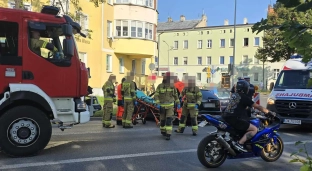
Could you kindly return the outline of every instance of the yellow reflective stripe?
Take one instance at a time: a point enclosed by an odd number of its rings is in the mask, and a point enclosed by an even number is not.
[[[203,93],[199,92],[196,94],[202,96],[202,94]]]
[[[104,96],[104,100],[112,101],[114,99],[112,98],[105,98]]]
[[[179,127],[185,127],[187,125],[185,124],[181,124],[180,122]]]
[[[156,100],[155,103],[160,103],[160,101],[158,100]]]
[[[159,94],[160,93],[155,93],[154,96],[156,95],[157,97]]]
[[[175,101],[176,104],[181,102],[178,100]]]
[[[47,44],[48,43],[44,41],[44,43],[43,43],[41,48],[45,48]]]
[[[187,103],[188,107],[193,107],[197,104],[194,103]]]
[[[192,93],[188,93],[190,92],[186,93],[186,95],[195,95]]]
[[[172,130],[172,126],[165,126],[165,129],[171,131]]]
[[[125,120],[125,123],[130,124],[132,123],[132,120]]]
[[[165,127],[160,126],[160,129],[165,130]]]
[[[192,130],[198,130],[198,126],[192,126]]]
[[[160,106],[165,107],[169,107],[174,106],[174,103],[166,104],[162,104],[164,103],[160,104]]]

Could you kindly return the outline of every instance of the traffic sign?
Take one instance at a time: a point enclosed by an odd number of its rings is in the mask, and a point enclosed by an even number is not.
[[[152,74],[148,76],[148,81],[151,83],[155,83],[157,78],[156,74]]]
[[[213,69],[211,70],[211,74],[213,74],[217,71],[214,69]]]
[[[154,63],[150,63],[149,65],[149,69],[152,70],[154,70],[156,66],[155,65]]]

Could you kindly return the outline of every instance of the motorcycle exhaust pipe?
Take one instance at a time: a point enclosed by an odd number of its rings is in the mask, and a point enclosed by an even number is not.
[[[223,138],[224,137],[218,136],[216,137],[216,141],[222,145],[225,149],[226,150],[232,155],[234,156],[237,154],[235,152],[231,147]]]

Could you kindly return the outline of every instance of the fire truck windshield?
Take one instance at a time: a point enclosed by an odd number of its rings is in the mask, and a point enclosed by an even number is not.
[[[279,75],[277,79],[276,83],[274,87],[276,89],[312,89],[312,87],[308,87],[308,81],[310,78],[310,71],[308,70],[283,70]]]
[[[44,58],[49,58],[68,59],[63,53],[63,39],[65,39],[65,37],[63,33],[61,25],[50,25],[46,24],[46,29],[44,30],[38,30],[30,29],[30,49],[35,53],[40,56]]]

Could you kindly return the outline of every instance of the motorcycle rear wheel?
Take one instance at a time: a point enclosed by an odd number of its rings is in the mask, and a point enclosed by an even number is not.
[[[275,145],[272,145],[270,142],[266,147],[265,146],[262,150],[260,155],[263,160],[267,162],[273,162],[279,159],[282,154],[284,149],[284,145],[282,140],[279,136],[276,141]],[[271,153],[271,150],[274,149],[275,151],[275,155],[271,156],[270,157]],[[269,150],[266,148],[270,148]],[[265,154],[269,154],[268,156]],[[268,145],[269,145],[271,146],[268,147]]]
[[[198,146],[197,151],[197,155],[199,160],[201,164],[208,168],[216,168],[222,165],[226,159],[227,158],[227,154],[223,147],[215,140],[215,136],[213,135],[209,135],[202,139]],[[207,157],[212,157],[213,153],[217,153],[218,154],[215,161],[211,160],[207,160]]]

